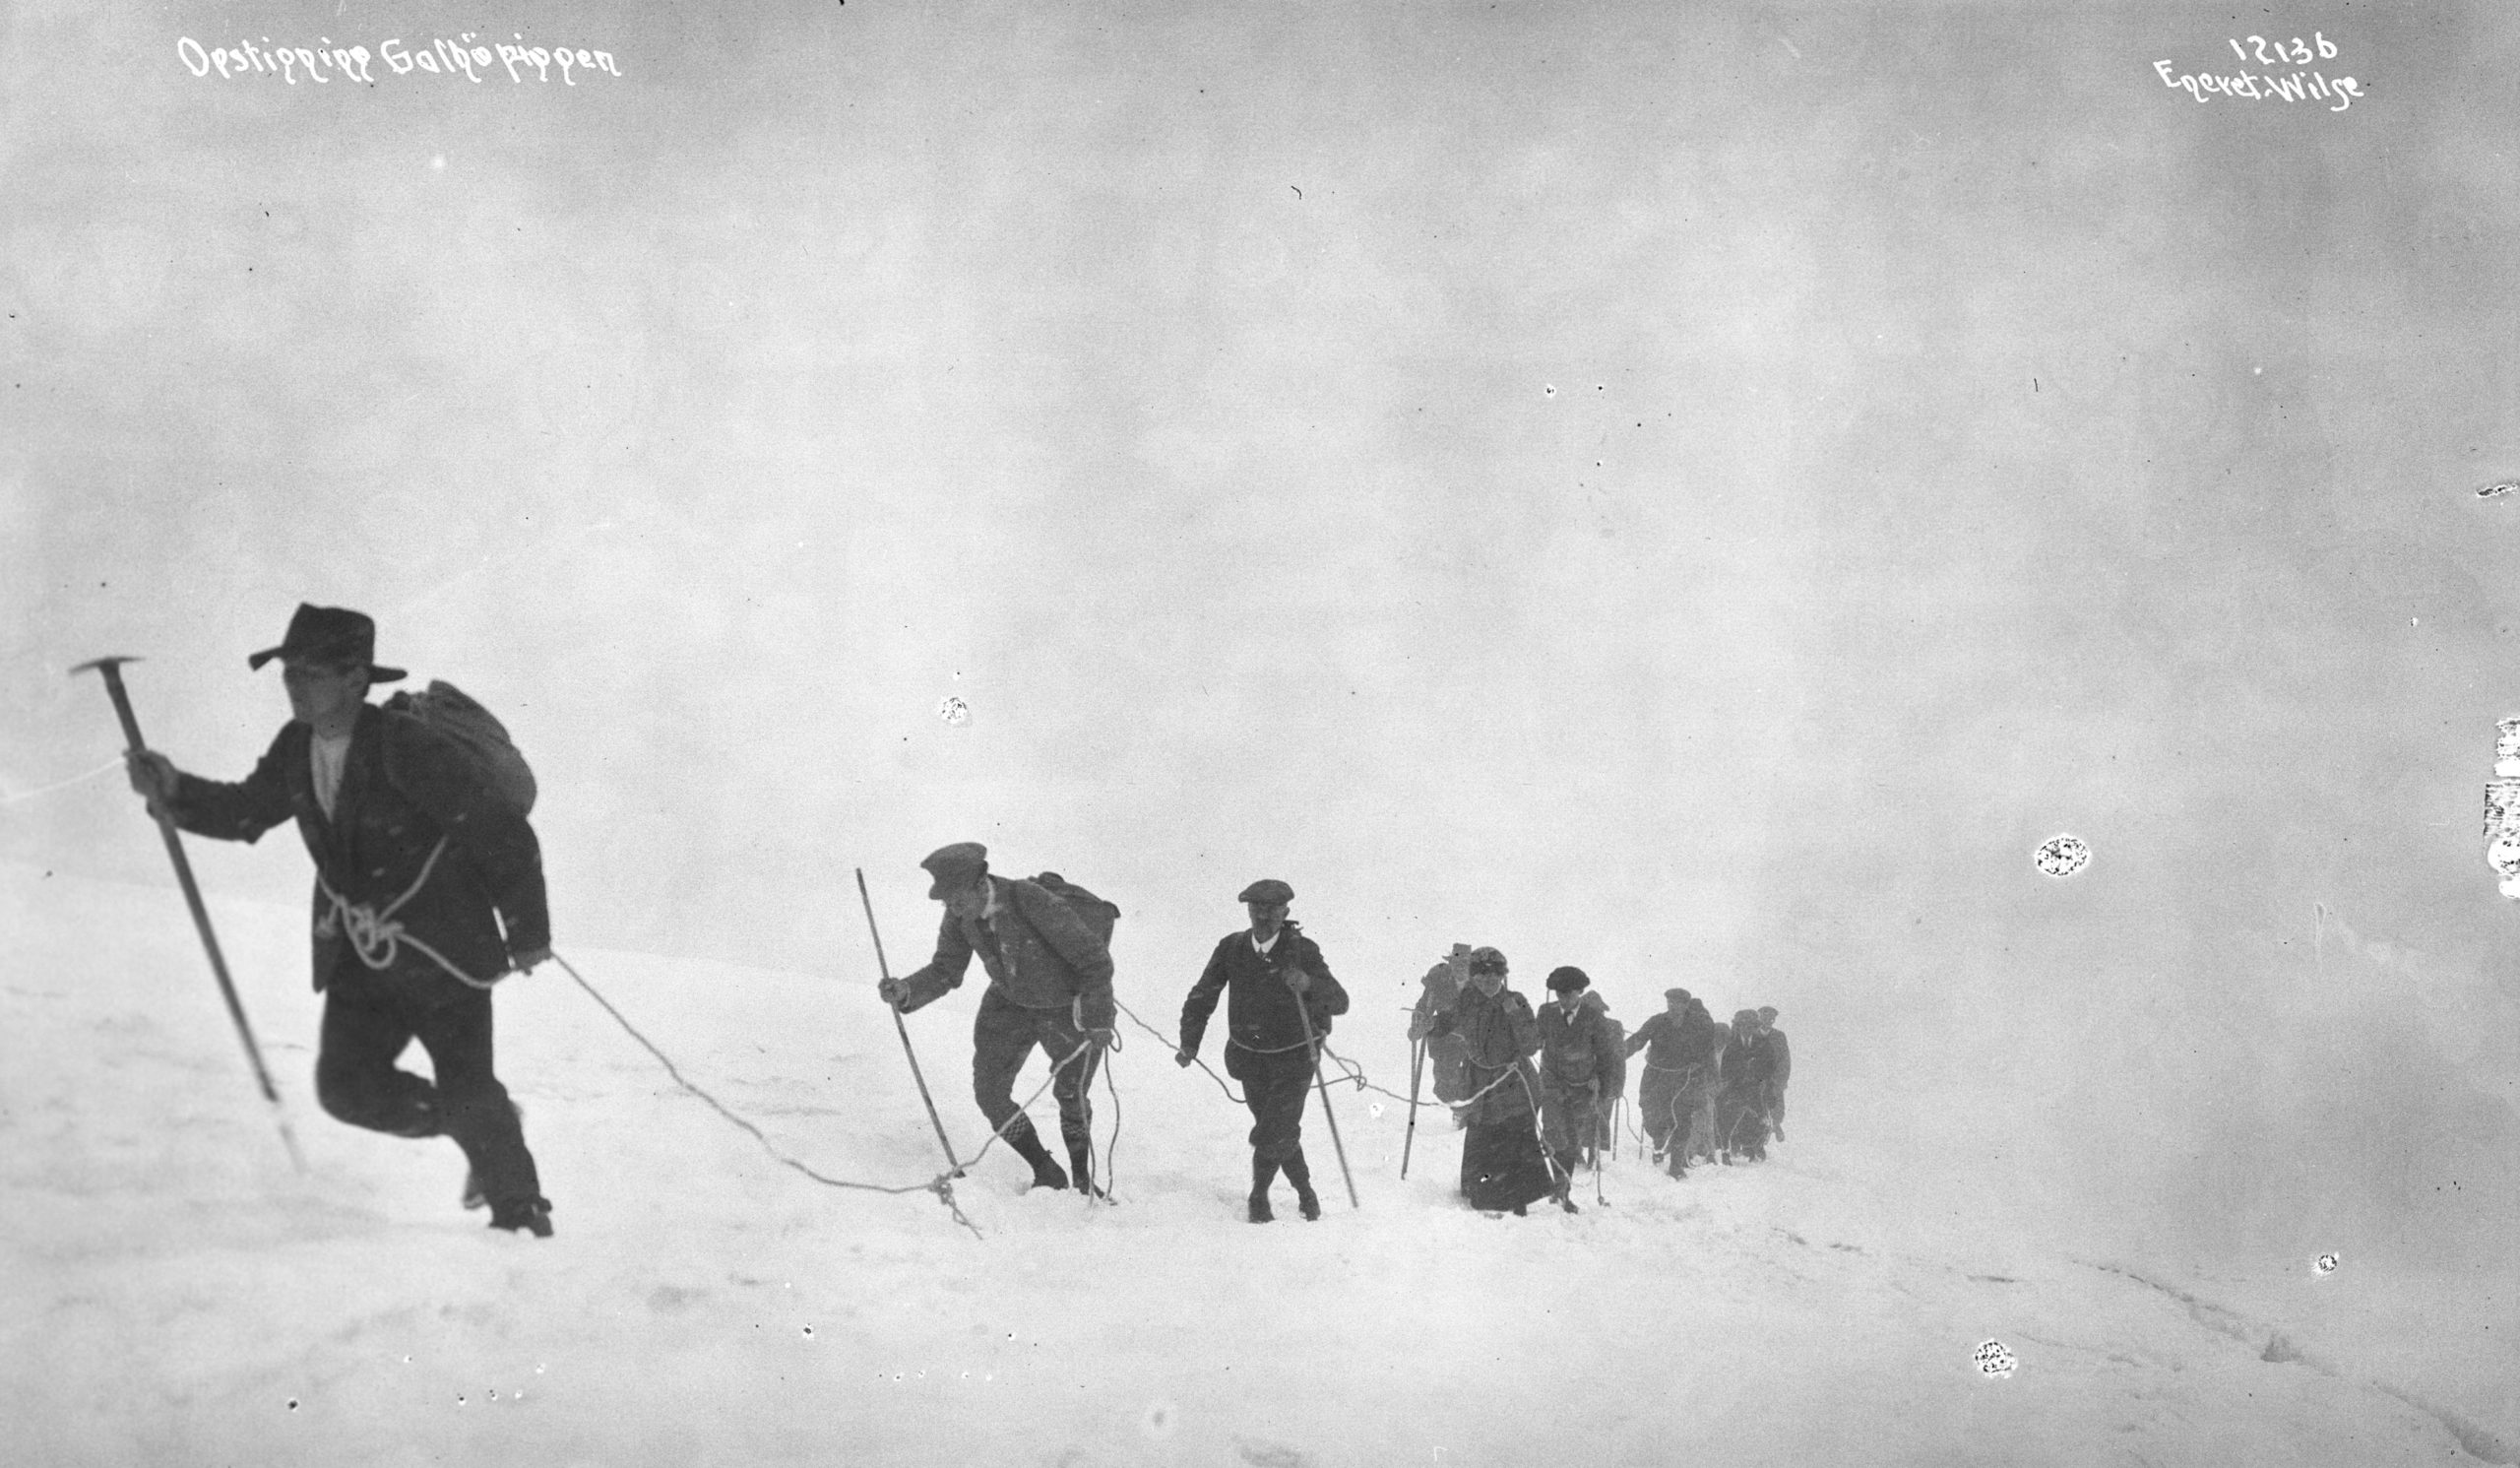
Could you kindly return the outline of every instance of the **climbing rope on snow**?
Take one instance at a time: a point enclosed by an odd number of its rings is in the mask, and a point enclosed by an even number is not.
[[[1054,1064],[1048,1077],[1009,1116],[1006,1121],[994,1128],[979,1150],[964,1165],[966,1170],[975,1165],[1004,1135],[1006,1127],[1029,1114],[1029,1107],[1053,1085],[1061,1072],[1094,1048],[1094,1042],[1086,1037],[1064,1057]]]
[[[1325,1040],[1323,1047],[1324,1053],[1342,1068],[1343,1074],[1336,1078],[1342,1084],[1353,1083],[1359,1091],[1371,1091],[1405,1104],[1412,1101],[1412,1097],[1369,1081],[1360,1064],[1332,1051]],[[1441,1102],[1427,1103],[1421,1100],[1418,1104],[1438,1104],[1458,1107],[1468,1105],[1468,1101],[1445,1103]]]
[[[1169,1037],[1144,1020],[1115,997],[1115,1004],[1131,1021],[1178,1053],[1181,1048],[1177,1038]],[[1236,1093],[1226,1077],[1220,1074],[1203,1059],[1194,1055],[1192,1061],[1210,1076],[1235,1105],[1245,1105],[1244,1097]]]
[[[1354,1085],[1358,1091],[1370,1091],[1407,1105],[1413,1098],[1370,1081],[1360,1063],[1339,1053],[1325,1039],[1320,1042],[1321,1054],[1339,1067],[1339,1073],[1327,1078],[1331,1084]],[[1119,1010],[1142,1029],[1177,1053],[1180,1047],[1177,1040],[1145,1021],[1125,1004],[1114,1000]],[[1201,1057],[1193,1055],[1193,1062],[1210,1075],[1226,1095],[1237,1105],[1244,1104],[1244,1097],[1236,1093],[1231,1084]],[[1501,1076],[1461,1101],[1425,1103],[1461,1108],[1471,1105],[1504,1080]],[[1299,1044],[1280,1049],[1290,1051],[1302,1048]],[[1255,1053],[1274,1053],[1278,1051],[1256,1051]]]
[[[888,1185],[833,1178],[783,1152],[756,1124],[726,1107],[707,1091],[690,1081],[666,1054],[649,1039],[565,959],[554,953],[553,960],[608,1014],[663,1066],[675,1083],[705,1103],[726,1120],[752,1136],[774,1160],[818,1183],[837,1188],[892,1195],[931,1192],[947,1207],[955,1222],[970,1230],[976,1238],[985,1238],[959,1207],[952,1190],[952,1173],[941,1174],[926,1183]]]
[[[81,774],[24,791],[7,791],[0,786],[0,806],[14,805],[49,794],[74,787],[123,766],[124,758],[119,756]]]
[[[1106,1056],[1102,1070],[1112,1107],[1112,1127],[1104,1154],[1101,1184],[1105,1199],[1110,1198],[1115,1181],[1115,1163],[1117,1139],[1121,1128],[1121,1108],[1111,1063]],[[1111,1049],[1115,1054],[1119,1048],[1115,1040]]]
[[[552,960],[633,1039],[657,1060],[679,1087],[695,1096],[730,1124],[747,1133],[775,1162],[824,1186],[895,1196],[924,1191],[937,1197],[957,1223],[978,1238],[985,1238],[960,1207],[952,1188],[955,1173],[941,1173],[926,1182],[903,1184],[874,1183],[830,1176],[781,1150],[761,1128],[685,1076],[674,1062],[566,959],[554,952]],[[410,942],[468,984],[486,989],[490,985],[472,980],[412,938],[391,916],[427,880],[426,865],[417,881],[398,900],[380,912],[359,908],[328,892],[353,947],[371,968],[391,964],[395,942]],[[1004,1136],[1007,1128],[1056,1084],[1059,1075],[1096,1047],[1089,1037],[1052,1065],[1050,1073],[962,1166],[967,1173]],[[1563,1176],[1542,1133],[1540,1101],[1518,1063],[1451,1107],[1457,1110],[1472,1106],[1509,1078],[1521,1080],[1544,1163],[1553,1179]],[[1102,1186],[1107,1197],[1111,1190],[1123,1115],[1115,1078],[1106,1062],[1103,1080],[1112,1105],[1113,1126],[1103,1149]],[[1405,1101],[1410,1098],[1371,1082],[1360,1064],[1332,1051],[1325,1040],[1320,1051],[1337,1064],[1341,1074],[1326,1079]],[[1178,1042],[1115,999],[1116,1008],[1141,1028],[1178,1053]],[[1245,1104],[1228,1080],[1196,1055],[1192,1058],[1235,1105]],[[1116,1038],[1106,1049],[1115,1054],[1121,1048]]]

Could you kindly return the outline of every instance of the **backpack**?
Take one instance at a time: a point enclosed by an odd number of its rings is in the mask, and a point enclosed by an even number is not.
[[[1067,905],[1107,947],[1120,913],[1116,906],[1086,889],[1070,882],[1054,871],[1044,871],[1029,879]]]
[[[382,707],[412,719],[445,737],[461,753],[482,785],[520,816],[530,815],[537,794],[536,778],[502,724],[481,705],[450,683],[433,679],[422,692],[398,691]]]
[[[1465,1062],[1466,1043],[1455,1033],[1424,1038],[1424,1062],[1436,1101],[1455,1104],[1469,1097],[1476,1088],[1469,1082]],[[1436,1011],[1451,1008],[1464,988],[1451,963],[1438,961],[1419,982],[1424,986],[1413,1016],[1412,1032],[1418,1032]]]

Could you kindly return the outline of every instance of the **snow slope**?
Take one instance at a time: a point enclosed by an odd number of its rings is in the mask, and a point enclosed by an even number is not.
[[[300,912],[249,903],[213,908],[311,1166],[294,1177],[240,1057],[175,893],[0,865],[0,1024],[9,1056],[0,1069],[0,1411],[13,1463],[686,1465],[779,1463],[1312,1464],[1736,1463],[2424,1463],[2516,1456],[2509,1299],[2360,1281],[2357,1264],[2196,1280],[2140,1260],[2086,1257],[2021,1194],[1889,1164],[1868,1132],[1883,1111],[1799,1045],[1792,1138],[1766,1167],[1707,1171],[1676,1184],[1620,1156],[1579,1217],[1482,1218],[1450,1195],[1459,1143],[1440,1110],[1422,1114],[1408,1181],[1397,1179],[1405,1109],[1367,1091],[1333,1095],[1363,1208],[1349,1208],[1317,1108],[1306,1133],[1329,1212],[1319,1224],[1240,1222],[1245,1114],[1140,1030],[1117,1058],[1116,1208],[1017,1191],[1024,1169],[999,1149],[953,1189],[970,1232],[935,1197],[834,1190],[786,1168],[684,1089],[556,966],[501,990],[501,1059],[558,1208],[550,1243],[492,1234],[454,1201],[463,1167],[452,1148],[355,1132],[314,1111],[307,1081],[318,1003],[305,990]],[[884,1014],[858,983],[562,946],[563,955],[702,1085],[806,1166],[839,1178],[911,1185],[939,1171],[934,1142]],[[972,988],[912,1020],[947,1126],[966,1155],[983,1134],[964,1085]],[[1406,1085],[1405,1046],[1360,1017],[1336,1042],[1384,1084]],[[1179,995],[1130,988],[1122,1000],[1166,1027]],[[1978,1372],[1972,1354],[1991,1337],[2018,1362],[2008,1378]],[[1099,1134],[1111,1137],[1111,1093],[1097,1086]]]

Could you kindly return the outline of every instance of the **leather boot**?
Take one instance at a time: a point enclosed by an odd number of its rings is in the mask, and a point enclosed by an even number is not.
[[[1063,1189],[1068,1186],[1069,1179],[1043,1147],[1028,1119],[1020,1118],[1004,1132],[1007,1142],[1034,1169],[1032,1186]]]
[[[1269,1198],[1269,1189],[1279,1170],[1279,1163],[1255,1152],[1252,1164],[1252,1188],[1248,1199],[1247,1218],[1250,1223],[1263,1223],[1273,1221],[1274,1215]]]
[[[467,1211],[475,1210],[488,1206],[488,1199],[476,1170],[469,1165],[460,1203]],[[510,1112],[521,1121],[523,1114],[522,1106],[510,1100]]]
[[[551,1238],[554,1232],[549,1218],[551,1206],[548,1200],[536,1197],[503,1200],[493,1204],[489,1227],[493,1229],[529,1233],[537,1238]]]
[[[1305,1221],[1317,1221],[1321,1215],[1321,1204],[1311,1184],[1307,1161],[1299,1147],[1282,1163],[1286,1178],[1296,1189],[1299,1212]]]
[[[1076,1189],[1089,1197],[1106,1197],[1107,1193],[1096,1183],[1093,1175],[1093,1155],[1090,1144],[1083,1148],[1071,1146],[1069,1151],[1071,1170]]]

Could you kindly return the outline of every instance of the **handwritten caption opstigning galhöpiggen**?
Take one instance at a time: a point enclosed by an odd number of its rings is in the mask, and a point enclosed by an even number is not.
[[[474,32],[452,37],[436,37],[413,46],[398,36],[384,40],[372,54],[364,44],[338,46],[323,36],[316,47],[274,45],[269,36],[208,46],[187,34],[176,41],[177,58],[195,78],[232,80],[275,77],[291,86],[304,82],[326,86],[337,80],[376,87],[380,74],[389,77],[421,75],[480,83],[504,70],[513,83],[560,81],[573,88],[581,75],[620,79],[623,74],[610,51],[571,46],[527,45],[522,32],[512,32],[513,42],[482,43]]]

